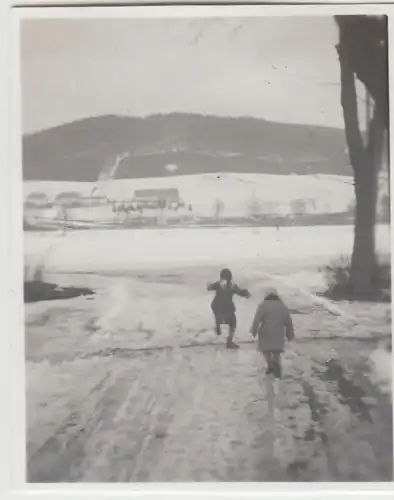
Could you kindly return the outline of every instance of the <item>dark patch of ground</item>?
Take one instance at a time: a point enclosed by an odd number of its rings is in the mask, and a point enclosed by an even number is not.
[[[65,299],[74,298],[80,296],[92,295],[96,292],[89,288],[71,287],[60,287],[56,284],[41,282],[43,281],[28,281],[24,283],[24,302],[27,303],[42,301]]]

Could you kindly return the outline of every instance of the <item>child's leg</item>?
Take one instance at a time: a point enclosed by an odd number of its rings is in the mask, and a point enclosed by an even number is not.
[[[266,369],[267,374],[271,372],[272,370],[272,355],[271,351],[263,351],[263,354],[267,363],[267,371]]]
[[[218,336],[222,335],[221,334],[221,320],[219,316],[217,315],[215,315],[215,330]]]
[[[236,318],[235,314],[231,314],[229,318],[228,319],[229,329],[227,341],[227,346],[234,347],[238,347],[233,341],[236,329]]]
[[[235,329],[234,325],[229,325],[228,337],[227,338],[227,343],[231,344],[232,342],[233,344],[233,340],[235,333]]]
[[[272,356],[274,371],[275,375],[279,378],[281,377],[281,365],[280,360],[281,352],[279,351],[274,351],[272,352]]]
[[[277,365],[278,364],[280,364],[280,351],[272,351],[271,354],[273,363]]]

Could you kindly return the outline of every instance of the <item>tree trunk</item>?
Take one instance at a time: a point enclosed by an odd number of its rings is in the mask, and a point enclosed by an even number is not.
[[[350,285],[353,293],[357,296],[361,296],[370,295],[373,291],[376,268],[375,249],[375,231],[377,188],[377,178],[376,171],[372,166],[369,168],[359,169],[355,171],[356,214],[355,219],[354,240],[350,273]]]
[[[375,229],[377,214],[378,184],[378,175],[382,164],[384,143],[384,126],[380,115],[376,109],[370,124],[368,135],[368,144],[364,152],[364,162],[355,172],[356,214],[355,234],[351,268],[351,285],[357,295],[370,295],[374,292],[377,267],[375,247]],[[361,268],[365,266],[365,272]]]
[[[363,296],[370,295],[373,291],[376,268],[375,249],[375,232],[377,193],[377,169],[378,153],[380,148],[378,116],[376,112],[371,121],[367,148],[364,147],[359,125],[355,79],[343,38],[338,48],[341,72],[341,102],[343,110],[346,137],[350,159],[354,172],[354,181],[356,201],[354,242],[351,262],[350,277],[350,290],[356,296]]]

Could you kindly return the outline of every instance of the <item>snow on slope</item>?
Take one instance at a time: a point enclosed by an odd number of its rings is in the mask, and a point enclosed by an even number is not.
[[[105,194],[112,199],[123,200],[132,199],[135,189],[141,189],[178,188],[181,196],[185,203],[193,205],[193,213],[204,216],[213,216],[215,200],[220,199],[224,204],[224,215],[229,217],[244,216],[248,213],[248,207],[253,199],[257,199],[262,213],[276,213],[287,214],[292,212],[291,202],[302,198],[306,203],[306,213],[333,213],[347,211],[354,198],[352,179],[348,177],[329,175],[289,175],[245,174],[217,173],[142,179],[116,179],[108,183],[105,188]],[[43,191],[52,199],[59,193],[65,191],[76,191],[86,196],[90,194],[94,183],[34,181],[24,183],[25,197],[34,192]]]

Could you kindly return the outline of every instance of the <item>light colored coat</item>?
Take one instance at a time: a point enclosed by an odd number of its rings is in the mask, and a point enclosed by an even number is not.
[[[283,351],[286,337],[291,341],[294,337],[294,331],[293,324],[289,310],[278,297],[268,297],[258,307],[254,318],[252,326],[250,331],[254,337],[258,336],[258,349],[261,351]]]

